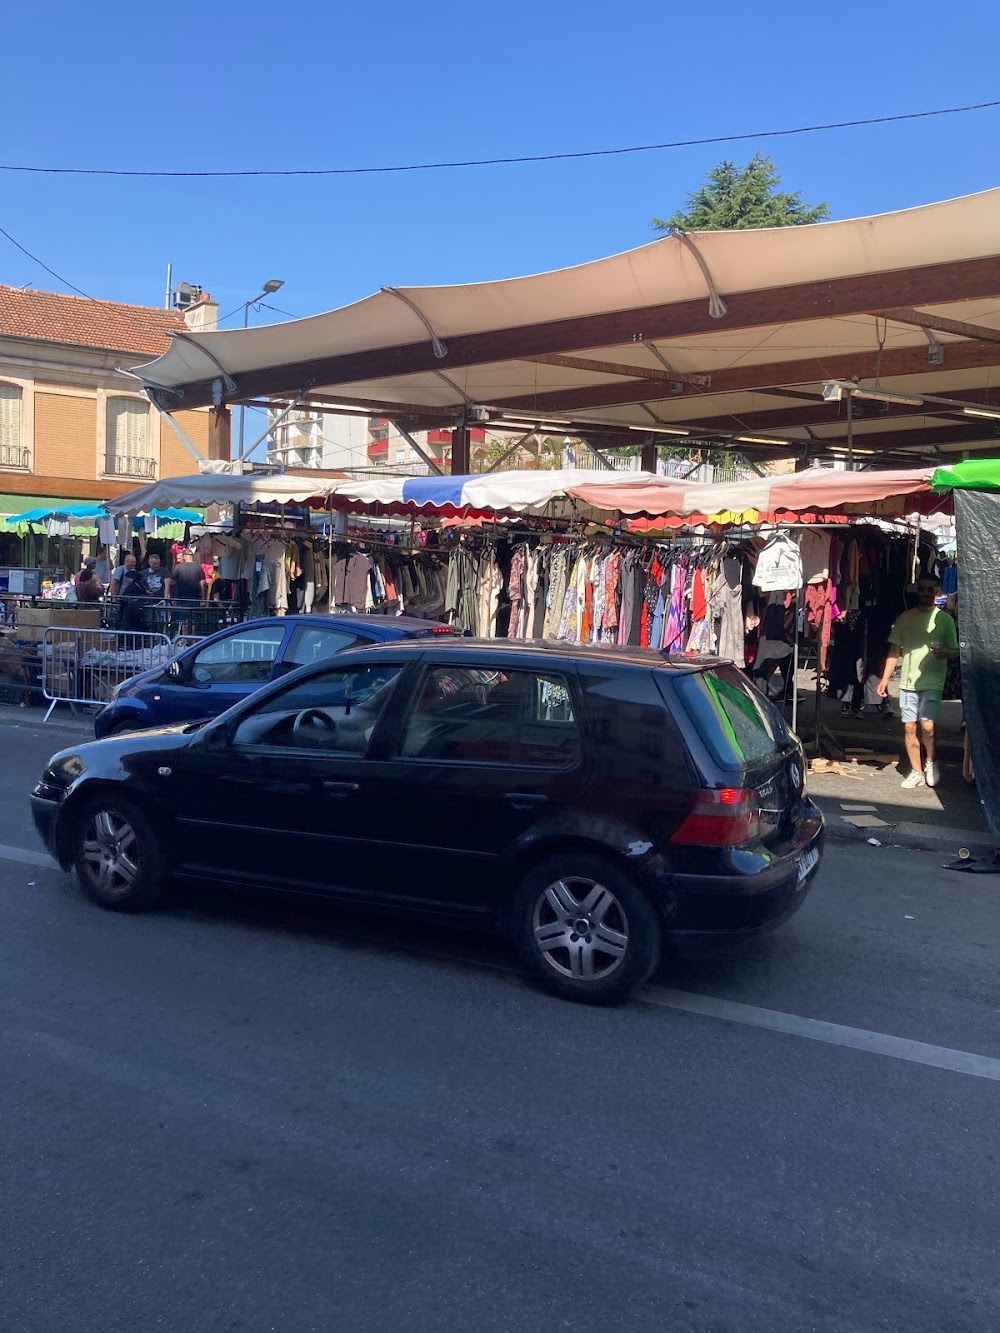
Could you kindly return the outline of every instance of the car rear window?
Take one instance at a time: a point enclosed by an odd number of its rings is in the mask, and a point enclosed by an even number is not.
[[[683,701],[702,738],[717,761],[725,767],[741,768],[769,758],[792,743],[792,735],[779,711],[735,667],[724,666],[678,676],[671,683]]]

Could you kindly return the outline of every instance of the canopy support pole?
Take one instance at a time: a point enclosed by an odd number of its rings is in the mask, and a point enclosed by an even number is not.
[[[655,435],[651,433],[646,435],[641,446],[640,465],[642,470],[655,475],[657,470],[657,443]]]
[[[204,456],[187,436],[174,419],[171,414],[164,409],[153,395],[148,395],[154,407],[160,415],[161,420],[165,420],[183,445],[197,462],[205,461]]]
[[[847,405],[847,470],[853,472],[855,468],[853,436],[853,398],[849,393]]]
[[[396,420],[392,420],[391,423],[394,429],[405,439],[412,449],[427,465],[433,473],[439,476],[444,475],[441,469],[434,460],[405,428]]]
[[[608,470],[615,471],[614,467],[604,454],[594,445],[586,437],[580,436],[581,443],[598,459],[603,467]]]
[[[242,462],[245,457],[252,453],[257,446],[275,432],[302,400],[306,391],[301,389],[276,419],[268,425],[264,432],[245,449],[242,445],[235,461]]]
[[[800,612],[803,596],[803,587],[801,583],[796,590],[795,603],[795,618],[793,634],[792,695],[791,708],[791,731],[797,735],[798,713],[798,689],[800,617]],[[801,550],[802,534],[800,530],[796,536],[796,543],[799,548],[799,564],[801,572]]]
[[[532,429],[528,431],[520,437],[495,460],[490,466],[485,469],[484,475],[494,472],[524,444],[533,435],[538,433]]]
[[[452,450],[450,471],[452,476],[464,476],[469,474],[471,465],[470,457],[471,451],[470,431],[468,425],[468,413],[463,409],[459,422],[452,432]]]
[[[328,571],[327,613],[332,614],[335,610],[334,587],[334,569],[333,546],[334,527],[333,518],[333,492],[328,495],[329,513],[328,551],[327,555]]]

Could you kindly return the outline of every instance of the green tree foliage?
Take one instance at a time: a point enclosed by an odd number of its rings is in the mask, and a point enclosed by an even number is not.
[[[652,219],[652,226],[663,233],[673,230],[692,231],[765,228],[813,223],[827,220],[830,215],[829,205],[824,203],[811,207],[805,204],[800,193],[780,190],[782,182],[771,157],[756,153],[744,168],[724,159],[709,172],[704,183],[688,197],[686,210],[677,212],[667,219]]]
[[[562,456],[565,437],[544,436],[540,434],[529,438],[502,466],[508,468],[547,470],[556,470],[562,467]],[[479,462],[483,471],[496,466],[513,443],[513,439],[501,437],[491,442]]]

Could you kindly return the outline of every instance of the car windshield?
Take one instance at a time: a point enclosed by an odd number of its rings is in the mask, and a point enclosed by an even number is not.
[[[792,735],[779,711],[735,667],[724,666],[705,671],[678,676],[674,683],[701,735],[716,760],[725,767],[740,768],[769,758],[793,743]]]

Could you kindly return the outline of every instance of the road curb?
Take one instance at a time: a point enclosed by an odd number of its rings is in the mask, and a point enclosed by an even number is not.
[[[824,812],[828,837],[837,841],[866,842],[873,837],[883,845],[947,854],[953,859],[958,858],[959,848],[968,848],[973,858],[992,856],[996,846],[988,840],[989,836],[985,830],[975,830],[939,825],[902,822],[898,824],[872,828],[862,828],[846,822],[842,817]]]
[[[93,740],[93,714],[86,717],[55,717],[45,722],[43,713],[11,706],[0,706],[0,727],[12,727],[37,731],[41,733],[68,734]]]

